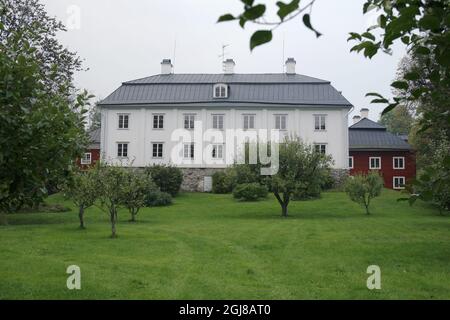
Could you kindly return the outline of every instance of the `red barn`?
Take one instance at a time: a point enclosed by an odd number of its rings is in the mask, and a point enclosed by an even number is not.
[[[405,184],[410,182],[416,176],[416,167],[415,154],[413,148],[402,138],[387,131],[385,127],[365,117],[358,121],[359,116],[354,116],[355,123],[349,127],[349,164],[350,174],[355,174],[360,172],[366,173],[370,170],[379,170],[384,180],[384,187],[394,189],[403,189]]]
[[[86,169],[94,165],[100,158],[100,128],[90,131],[89,135],[91,142],[91,143],[81,159],[78,159],[77,162],[81,169]]]

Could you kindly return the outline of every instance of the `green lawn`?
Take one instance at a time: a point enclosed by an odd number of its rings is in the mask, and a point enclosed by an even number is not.
[[[280,208],[272,196],[266,201],[246,203],[233,201],[231,195],[195,194],[183,194],[176,198],[174,206],[145,209],[138,214],[139,223],[128,223],[128,214],[124,211],[119,213],[118,239],[109,239],[110,229],[107,215],[96,208],[88,209],[86,216],[87,230],[79,230],[75,211],[59,213],[22,213],[9,216],[10,226],[0,226],[0,298],[5,299],[101,299],[105,298],[144,299],[397,299],[419,298],[430,299],[450,299],[450,217],[443,216],[423,203],[411,207],[406,203],[396,201],[400,193],[384,190],[383,196],[373,201],[372,216],[366,216],[362,208],[348,200],[345,194],[337,192],[324,193],[321,200],[290,203],[290,218],[280,218]],[[371,264],[379,265],[382,273],[382,289],[370,291],[366,288],[367,268]],[[72,264],[80,265],[82,290],[70,290],[66,288],[66,267]],[[50,198],[47,202],[70,204],[57,195]]]

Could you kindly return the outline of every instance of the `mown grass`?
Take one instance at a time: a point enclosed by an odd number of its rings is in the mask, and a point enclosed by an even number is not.
[[[450,299],[450,218],[420,202],[411,208],[406,202],[397,202],[398,193],[384,189],[383,196],[373,201],[372,215],[366,216],[362,208],[348,200],[345,194],[338,192],[324,192],[322,199],[302,202],[292,202],[289,207],[290,218],[280,218],[280,208],[272,196],[264,201],[247,203],[234,201],[230,195],[220,195],[193,193],[180,194],[171,207],[145,208],[138,214],[138,223],[129,223],[126,211],[119,212],[118,239],[109,239],[110,229],[107,215],[94,207],[87,210],[86,216],[87,230],[79,230],[75,208],[59,195],[49,198],[48,203],[58,203],[71,207],[73,211],[57,213],[25,213],[9,215],[9,226],[0,226],[0,299],[260,299]],[[370,291],[366,288],[367,267],[373,264],[380,266],[382,275],[382,289]],[[70,290],[66,288],[66,267],[73,264],[80,266],[82,290]]]

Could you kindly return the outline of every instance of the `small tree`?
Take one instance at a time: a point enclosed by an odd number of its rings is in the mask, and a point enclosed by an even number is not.
[[[96,200],[98,196],[98,191],[97,178],[94,170],[90,170],[86,172],[80,172],[74,173],[70,182],[64,186],[64,192],[74,203],[78,209],[78,213],[80,224],[80,229],[85,229],[84,218],[84,213],[86,209],[93,205]]]
[[[271,191],[273,192],[281,207],[283,217],[288,217],[288,206],[293,194],[299,190],[307,190],[312,183],[314,183],[317,176],[326,176],[321,172],[328,169],[331,162],[331,157],[315,151],[313,147],[304,143],[297,137],[288,138],[279,145],[279,168],[276,174],[268,177]]]
[[[381,176],[375,171],[370,171],[367,175],[363,174],[358,174],[354,176],[348,178],[345,185],[345,191],[349,196],[351,200],[364,206],[366,210],[366,214],[370,215],[369,208],[372,199],[379,196],[381,192],[383,185],[383,180]]]
[[[141,207],[145,206],[147,194],[156,190],[156,186],[148,175],[130,169],[127,173],[127,178],[124,184],[124,205],[129,211],[131,215],[130,222],[136,222],[136,217]]]
[[[160,191],[169,193],[171,196],[175,197],[178,193],[180,189],[181,185],[183,181],[183,175],[181,170],[177,167],[170,165],[154,165],[146,168],[146,173],[150,175],[155,184],[160,188]]]
[[[96,168],[99,170],[99,192],[102,208],[106,207],[110,219],[112,232],[111,237],[116,238],[116,226],[118,215],[118,211],[125,201],[126,194],[127,172],[125,168],[118,166],[108,166],[100,165]]]

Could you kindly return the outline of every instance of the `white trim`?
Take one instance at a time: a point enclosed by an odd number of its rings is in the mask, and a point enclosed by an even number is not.
[[[402,170],[400,169],[405,169],[405,157],[401,156],[397,156],[399,157],[393,157],[393,169],[399,170],[398,169]],[[403,166],[401,167],[395,167],[395,160],[398,159],[402,159],[402,162]]]
[[[404,176],[393,176],[393,178],[392,185],[393,189],[398,190],[405,189],[404,184],[405,186],[406,180]],[[403,187],[396,187],[395,184],[395,180],[398,179],[403,179],[403,183],[399,183],[403,185]]]
[[[155,130],[163,130],[165,125],[165,114],[163,113],[152,113],[152,129]],[[156,115],[157,117],[158,115],[158,127],[155,128],[154,124],[155,124],[154,120]],[[162,116],[162,126],[160,129],[159,124],[159,117]]]
[[[369,169],[377,170],[381,169],[382,164],[381,161],[381,157],[369,157]],[[372,167],[371,162],[372,162],[371,160],[374,159],[379,159],[379,167]]]
[[[129,144],[130,144],[129,142],[119,141],[117,142],[116,143],[116,157],[120,159],[124,159],[128,158],[129,150]],[[118,145],[120,144],[124,145],[125,143],[127,146],[127,155],[125,156],[119,156],[119,152],[118,152],[119,150]],[[123,153],[123,145],[122,147],[122,155]]]
[[[328,153],[328,143],[324,143],[320,142],[319,143],[315,143],[313,144],[314,146],[314,151],[318,152],[316,150],[316,146],[319,146],[319,151],[322,155],[323,154],[327,155]],[[325,153],[322,153],[321,146],[325,146]]]
[[[86,152],[81,159],[80,162],[83,165],[87,165],[92,163],[92,153],[90,152]],[[88,156],[89,154],[88,160],[85,158],[87,154]]]
[[[183,113],[183,124],[182,124],[184,129],[189,130],[194,130],[195,127],[196,113]],[[190,117],[193,117],[192,127],[190,127],[191,121],[190,122]],[[186,117],[188,117],[188,128],[186,128]]]
[[[274,126],[276,130],[287,130],[288,126],[288,114],[274,114],[274,120],[275,124]],[[280,119],[279,124],[279,128],[277,128],[277,117],[281,117],[278,119]],[[282,117],[284,117],[284,123],[285,125],[283,129],[282,127]]]
[[[215,114],[211,114],[212,126],[213,129],[218,130],[224,130],[225,126],[225,114],[221,113],[213,113]],[[217,117],[218,117],[217,120],[216,125],[217,123],[217,127],[214,127],[214,118]],[[222,126],[221,129],[219,123],[220,125],[219,117],[221,117],[222,119]]]
[[[129,130],[130,126],[130,113],[117,113],[117,129],[120,130]],[[125,128],[120,128],[120,116],[127,116],[127,127]],[[124,122],[124,120],[122,124],[123,126]]]
[[[315,132],[326,132],[327,128],[327,114],[313,114],[313,127]],[[316,129],[315,123],[316,117],[319,117],[319,129]],[[324,119],[324,124],[325,128],[323,129],[321,129],[321,120],[322,116]]]
[[[218,83],[213,86],[213,98],[220,99],[224,99],[228,98],[228,85],[223,83]],[[219,95],[216,95],[216,88],[220,88],[219,91]],[[222,95],[222,88],[225,88],[224,95]]]
[[[223,159],[225,152],[224,148],[224,144],[222,143],[213,143],[211,149],[211,158],[215,160],[218,160]],[[216,150],[216,155],[214,158],[213,154],[215,148]],[[221,152],[219,152],[219,149],[221,149]],[[219,156],[220,153],[220,158]]]
[[[160,142],[154,141],[156,142],[151,142],[152,150],[151,148],[152,159],[163,159],[164,157],[164,142]],[[161,150],[162,148],[161,152],[163,154],[159,157],[160,156],[154,156],[153,153],[153,146],[156,144],[157,145],[161,144],[162,145]],[[157,154],[158,152],[158,151],[157,149]],[[158,149],[158,147],[156,148]]]
[[[350,169],[354,169],[354,156],[349,156],[348,159],[349,161],[351,158],[351,163],[352,165],[347,167]]]

